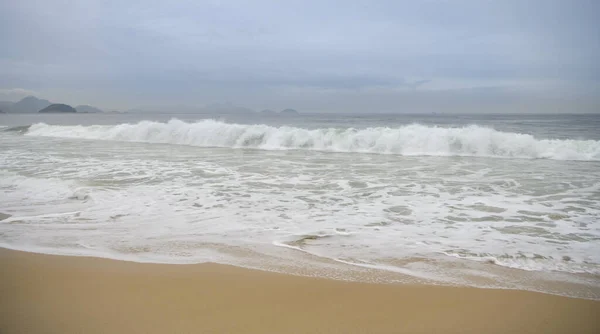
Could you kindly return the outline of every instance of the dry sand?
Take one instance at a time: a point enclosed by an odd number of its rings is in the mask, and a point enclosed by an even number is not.
[[[91,258],[42,255],[0,249],[0,334],[17,333],[600,333],[600,302],[521,291],[425,286],[369,284],[300,277],[250,270],[215,264],[189,265],[143,264]]]

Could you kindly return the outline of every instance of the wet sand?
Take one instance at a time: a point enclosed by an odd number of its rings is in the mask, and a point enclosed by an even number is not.
[[[600,302],[522,291],[443,287],[419,285],[395,285],[356,283],[286,275],[213,264],[187,265],[144,264],[92,258],[43,255],[0,249],[0,334],[17,333],[600,333]]]

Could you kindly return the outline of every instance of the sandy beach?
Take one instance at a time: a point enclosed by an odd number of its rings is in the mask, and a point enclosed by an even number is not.
[[[93,258],[44,255],[0,249],[2,273],[0,280],[0,333],[284,333],[600,333],[600,302],[522,291],[399,285],[365,284],[285,275],[214,264],[178,265],[142,264]]]

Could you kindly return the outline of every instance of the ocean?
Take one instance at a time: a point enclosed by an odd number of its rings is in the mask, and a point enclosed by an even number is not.
[[[248,115],[104,113],[100,114],[0,114],[0,247],[51,254],[102,257],[129,261],[183,264],[210,262],[302,275],[381,283],[416,283],[530,290],[600,300],[600,115],[342,115],[338,114]]]

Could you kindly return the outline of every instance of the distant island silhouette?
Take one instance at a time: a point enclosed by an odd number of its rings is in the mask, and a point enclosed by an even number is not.
[[[77,113],[76,109],[68,105],[64,104],[50,104],[52,105],[46,107],[39,111],[39,113]]]
[[[34,96],[28,96],[16,102],[6,101],[0,101],[0,112],[5,113],[73,113],[77,112],[82,113],[100,113],[104,110],[88,105],[79,105],[74,108],[68,104],[60,103],[54,103],[44,99],[40,99]]]

